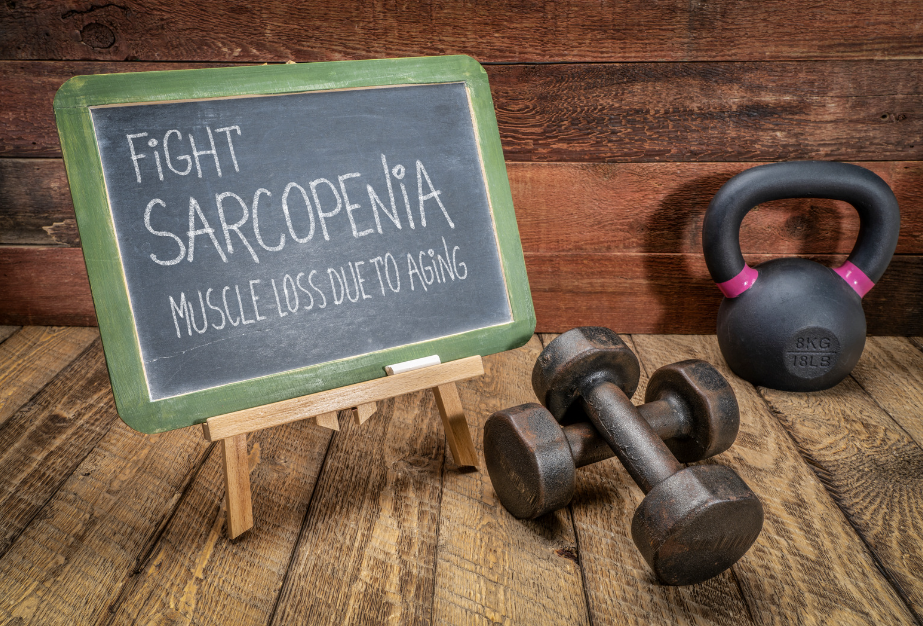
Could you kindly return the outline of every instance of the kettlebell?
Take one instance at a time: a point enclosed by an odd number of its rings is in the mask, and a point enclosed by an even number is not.
[[[831,388],[847,376],[861,357],[866,337],[866,322],[861,299],[883,275],[896,248],[900,224],[899,204],[889,186],[873,172],[852,164],[816,161],[798,161],[760,165],[732,177],[715,195],[706,212],[703,227],[703,251],[710,274],[725,297],[720,306],[717,321],[717,335],[721,351],[732,371],[755,385],[786,391],[813,391]],[[834,269],[802,258],[775,258],[752,268],[746,264],[740,250],[739,233],[743,219],[752,208],[767,201],[801,197],[826,198],[849,202],[859,214],[860,226],[856,244],[844,264]]]

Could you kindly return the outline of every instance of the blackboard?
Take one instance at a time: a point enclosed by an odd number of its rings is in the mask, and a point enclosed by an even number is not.
[[[385,365],[435,353],[447,360],[513,348],[529,338],[535,323],[486,77],[479,65],[466,56],[313,64],[78,77],[61,88],[54,105],[119,416],[137,430],[156,432],[201,422],[208,417],[383,376]]]

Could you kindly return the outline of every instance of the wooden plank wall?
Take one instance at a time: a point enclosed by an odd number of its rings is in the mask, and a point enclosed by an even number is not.
[[[0,324],[96,324],[50,103],[57,88],[72,75],[256,63],[298,62],[439,54],[469,54],[485,65],[489,74],[541,332],[559,332],[580,324],[603,324],[624,332],[712,333],[720,294],[710,281],[700,254],[700,224],[711,195],[732,175],[760,162],[814,158],[856,162],[876,171],[893,187],[902,208],[902,230],[895,261],[865,304],[872,334],[923,334],[923,14],[918,0],[824,0],[671,2],[563,0],[503,2],[246,2],[129,0],[99,5],[87,1],[7,0],[0,9],[0,309]],[[795,253],[838,265],[852,247],[858,224],[851,207],[834,201],[793,201],[765,204],[746,218],[741,243],[749,263]]]

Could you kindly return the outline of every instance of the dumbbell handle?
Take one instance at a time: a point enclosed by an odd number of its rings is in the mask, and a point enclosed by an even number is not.
[[[571,449],[576,467],[581,467],[612,458],[615,454],[593,425],[587,422],[579,422],[564,427],[563,431]],[[666,441],[670,439],[691,435],[692,430],[691,421],[678,418],[678,414],[665,399],[635,406],[661,440]]]
[[[579,390],[584,409],[590,421],[641,489],[647,493],[656,485],[683,469],[683,465],[679,463],[656,432],[620,388],[611,382],[590,381]]]

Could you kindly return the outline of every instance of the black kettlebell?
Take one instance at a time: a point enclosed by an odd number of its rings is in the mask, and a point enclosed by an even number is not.
[[[787,391],[816,391],[834,386],[850,373],[864,350],[866,325],[861,299],[883,275],[896,248],[900,223],[899,207],[892,191],[882,179],[867,169],[846,163],[803,161],[768,164],[753,168],[734,176],[719,190],[708,207],[703,224],[703,246],[706,263],[712,277],[725,296],[718,313],[717,334],[721,351],[734,373],[754,384]],[[855,247],[844,264],[835,269],[801,258],[773,259],[754,268],[747,266],[740,251],[739,232],[744,216],[756,205],[772,200],[805,197],[828,198],[849,202],[859,213],[860,227]]]

